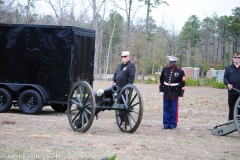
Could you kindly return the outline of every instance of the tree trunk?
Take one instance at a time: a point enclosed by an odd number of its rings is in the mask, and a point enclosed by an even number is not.
[[[115,30],[116,23],[115,20],[116,13],[114,16],[114,24],[111,35],[109,43],[107,56],[106,59],[106,67],[105,74],[107,75],[108,72],[106,71],[108,71],[109,57],[112,44],[112,40]]]

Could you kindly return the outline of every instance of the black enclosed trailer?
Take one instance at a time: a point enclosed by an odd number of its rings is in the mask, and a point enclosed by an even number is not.
[[[30,114],[36,114],[40,112],[44,106],[51,105],[54,110],[59,111],[66,110],[67,106],[68,95],[73,84],[79,80],[88,82],[92,87],[94,78],[93,76],[94,64],[95,40],[95,31],[87,29],[70,26],[33,25],[25,24],[0,24],[0,112],[8,112],[12,106],[18,106],[23,113]]]

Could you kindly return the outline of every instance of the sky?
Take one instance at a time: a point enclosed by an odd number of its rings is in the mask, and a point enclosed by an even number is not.
[[[195,15],[199,18],[200,21],[207,17],[211,17],[215,13],[219,16],[228,15],[226,16],[232,15],[232,9],[237,8],[235,7],[240,7],[240,0],[164,0],[167,1],[169,5],[162,4],[156,9],[152,9],[152,11],[151,15],[156,21],[157,26],[160,26],[170,31],[174,30],[177,32],[181,31],[182,28],[190,16]],[[142,19],[146,19],[146,8],[142,7],[136,15],[136,20]],[[48,6],[50,5],[43,4],[45,5],[44,9],[41,9],[43,3],[39,3],[40,1],[39,2],[38,8],[40,11],[44,11],[44,13],[47,13],[47,10],[51,10],[52,9]],[[118,1],[119,6],[122,2],[123,9],[125,5],[124,0],[115,0]],[[108,12],[113,9],[113,6],[108,6],[110,7],[107,7]],[[125,16],[126,18],[125,12],[120,12],[124,18]],[[79,5],[75,8],[79,11]],[[89,11],[90,15],[92,12],[90,9]],[[101,0],[97,0],[97,2],[101,2]],[[137,0],[135,0],[135,1],[139,3]]]
[[[151,14],[156,21],[157,25],[169,30],[173,29],[179,31],[181,30],[185,23],[191,15],[196,15],[200,20],[201,22],[204,18],[208,17],[212,17],[212,16],[215,12],[217,16],[219,16],[228,15],[226,16],[232,15],[232,9],[237,8],[235,7],[240,7],[240,0],[167,0],[169,6],[162,4],[156,9],[153,10]]]

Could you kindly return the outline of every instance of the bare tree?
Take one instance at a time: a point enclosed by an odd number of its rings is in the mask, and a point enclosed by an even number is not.
[[[89,10],[91,9],[90,4],[86,3],[85,1],[81,1],[79,5],[77,7],[78,12],[76,16],[76,26],[82,27],[86,28],[87,27],[86,24],[91,24],[91,19],[88,14]]]
[[[69,18],[71,14],[68,13],[73,13],[70,11],[74,9],[73,8],[77,5],[74,2],[74,0],[55,0],[57,1],[51,0],[45,0],[45,2],[46,2],[50,5],[53,10],[55,17],[56,15],[58,25],[62,25],[67,24],[67,23],[63,21]]]
[[[0,21],[3,22],[7,22],[12,19],[13,19],[14,15],[10,13],[14,10],[13,4],[17,1],[15,0],[5,0],[7,1],[0,0]]]
[[[116,21],[115,16],[116,18],[116,14],[114,14],[114,17],[113,22],[114,20],[113,28],[111,33],[110,40],[107,53],[106,61],[107,63],[106,62],[106,67],[105,74],[107,74],[108,69],[109,57],[112,44],[113,35],[115,31]]]
[[[23,21],[23,23],[26,23],[27,24],[35,22],[35,20],[37,16],[35,8],[35,4],[37,0],[27,0],[27,4],[26,5],[21,3],[18,3],[18,9],[20,9],[20,13],[22,17]]]
[[[101,53],[101,34],[100,36],[101,31],[101,27],[99,23],[100,19],[100,12],[102,8],[103,7],[104,7],[104,11],[106,11],[105,10],[106,0],[104,0],[100,1],[99,5],[98,5],[96,0],[88,0],[92,8],[93,14],[93,22],[94,28],[96,32],[95,38],[96,36],[95,42],[95,46],[96,50],[95,53],[94,70],[94,75],[96,76],[98,69],[98,64],[99,56]],[[104,12],[103,16],[104,17],[105,12]]]
[[[147,10],[146,23],[145,38],[146,44],[150,44],[148,43],[149,39],[148,41],[149,37],[149,21],[151,8],[155,8],[159,5],[163,3],[167,4],[167,5],[169,4],[165,1],[158,0],[154,0],[153,4],[151,1],[152,0],[138,0],[140,1],[144,1],[144,2],[147,6]],[[152,52],[147,49],[151,46],[147,47],[146,46],[146,50],[143,53],[143,59],[146,59],[146,56]],[[144,80],[144,77],[146,68],[146,64],[144,63],[143,62],[142,71],[142,80]]]
[[[127,20],[126,34],[124,36],[125,38],[123,40],[123,50],[131,48],[128,39],[125,39],[131,37],[130,32],[132,23],[134,18],[138,11],[143,5],[139,4],[138,0],[124,0],[124,6],[126,7],[121,7],[123,6],[119,4],[119,1],[113,1],[114,5],[117,8],[125,12]],[[126,43],[126,48],[124,44]]]
[[[137,12],[143,5],[141,5],[138,3],[134,3],[134,1],[132,0],[125,0],[125,8],[123,8],[119,6],[120,9],[124,11],[125,11],[127,18],[127,35],[131,34],[130,33],[130,26]]]

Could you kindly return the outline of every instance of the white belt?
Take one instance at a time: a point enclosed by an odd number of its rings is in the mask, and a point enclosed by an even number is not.
[[[168,86],[176,86],[180,84],[178,83],[168,83],[164,81],[164,84]]]

